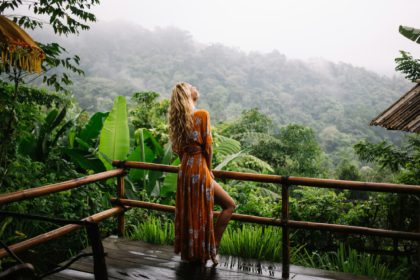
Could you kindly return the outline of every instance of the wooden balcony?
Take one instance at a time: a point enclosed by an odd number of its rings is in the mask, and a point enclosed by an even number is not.
[[[266,278],[291,279],[368,279],[346,274],[329,272],[290,265],[290,231],[295,229],[328,231],[352,234],[372,235],[395,240],[405,240],[420,241],[420,233],[399,231],[366,227],[291,220],[289,216],[289,189],[295,185],[300,185],[321,188],[350,189],[349,190],[401,193],[420,195],[420,186],[396,184],[363,182],[284,176],[222,171],[214,171],[214,175],[218,178],[281,184],[282,210],[281,217],[276,218],[260,217],[233,213],[232,220],[276,226],[282,228],[282,263],[271,263],[223,256],[220,264],[216,268],[208,267],[192,266],[182,262],[173,253],[172,247],[152,245],[143,242],[114,238],[107,238],[101,242],[99,234],[99,222],[114,215],[118,217],[117,231],[120,237],[124,236],[125,228],[124,212],[133,207],[138,207],[168,212],[174,212],[174,206],[164,205],[125,198],[125,176],[128,168],[135,168],[177,173],[179,167],[139,162],[128,162],[114,161],[116,169],[63,182],[0,195],[0,205],[33,198],[80,187],[90,183],[116,177],[117,181],[116,197],[110,200],[115,205],[111,208],[76,222],[37,216],[36,219],[52,221],[63,226],[54,230],[9,246],[0,250],[0,258],[10,255],[16,257],[15,254],[84,227],[86,228],[92,247],[91,256],[79,259],[73,263],[70,268],[50,276],[49,279],[210,279],[261,279]],[[2,211],[2,215],[10,215],[22,218],[32,218],[24,213],[9,213]],[[215,217],[220,213],[215,212]]]
[[[108,273],[108,279],[119,279],[123,280],[144,279],[156,280],[173,279],[181,280],[194,279],[200,280],[233,279],[249,280],[270,279],[282,279],[282,265],[277,263],[226,256],[221,256],[219,266],[213,267],[210,260],[205,267],[189,264],[181,261],[179,255],[174,254],[173,246],[152,244],[140,241],[134,241],[113,236],[107,238],[102,241],[106,255],[106,261]],[[348,280],[365,280],[372,279],[365,277],[357,277],[352,274],[333,272],[290,265],[290,279],[299,280],[321,280],[325,279]],[[94,279],[93,268],[93,257],[88,257],[79,260],[71,265],[69,268],[44,279],[55,279],[59,280],[70,279]],[[90,248],[85,250],[85,252],[91,252]]]

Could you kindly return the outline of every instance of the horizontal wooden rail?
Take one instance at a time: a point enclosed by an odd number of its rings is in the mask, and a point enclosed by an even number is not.
[[[420,233],[398,231],[356,226],[331,224],[312,222],[306,222],[291,220],[284,222],[278,219],[233,213],[232,220],[238,220],[238,221],[255,223],[267,225],[280,226],[284,226],[286,225],[291,228],[295,228],[317,230],[326,230],[336,232],[345,232],[351,234],[355,234],[372,235],[393,238],[399,238],[409,240],[415,240],[420,241]],[[120,199],[112,198],[110,202],[119,203],[126,206],[138,207],[143,208],[173,213],[176,207],[165,205],[135,200],[125,199]],[[215,211],[213,215],[218,216],[221,212]]]
[[[366,227],[345,225],[333,224],[313,222],[306,222],[302,221],[288,220],[288,226],[292,228],[329,231],[338,232],[343,232],[347,234],[358,234],[378,236],[384,237],[395,238],[403,239],[408,240],[420,241],[420,233],[380,229]]]
[[[49,232],[44,233],[39,235],[23,241],[9,246],[9,249],[16,253],[23,251],[52,239],[57,238],[71,232],[79,229],[83,227],[82,225],[72,224],[68,224],[70,225],[63,226]],[[124,207],[116,206],[114,207],[85,218],[82,220],[86,220],[94,222],[98,222],[107,218],[125,211]],[[0,249],[0,259],[8,255],[8,252],[4,249]]]
[[[25,199],[37,197],[49,194],[66,190],[78,187],[87,184],[110,178],[125,174],[125,171],[122,169],[116,169],[91,175],[70,180],[58,183],[27,189],[17,191],[0,195],[0,205],[13,202],[20,201]]]
[[[213,170],[215,177],[222,179],[233,179],[258,182],[273,183],[286,183],[290,185],[301,185],[315,187],[327,188],[344,189],[370,191],[380,192],[403,193],[415,194],[420,195],[420,186],[414,185],[395,184],[387,183],[378,183],[340,180],[328,179],[312,178],[289,176],[284,176],[260,174],[238,172]],[[122,168],[132,168],[152,170],[174,173],[178,173],[178,167],[158,164],[130,161],[113,161],[113,165]]]
[[[115,204],[120,204],[125,206],[129,206],[142,208],[161,211],[166,212],[174,213],[175,208],[174,206],[165,205],[154,203],[142,201],[127,199],[121,199],[111,198],[111,202]],[[280,226],[282,225],[280,220],[272,218],[254,216],[250,215],[238,214],[234,213],[232,217],[233,220],[256,223],[267,225],[271,225]],[[214,211],[214,216],[216,217],[221,213],[218,211]]]

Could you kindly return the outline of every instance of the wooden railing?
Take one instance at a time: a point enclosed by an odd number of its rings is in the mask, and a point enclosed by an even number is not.
[[[290,267],[290,241],[289,230],[295,228],[311,230],[325,230],[350,234],[362,234],[416,241],[420,241],[420,232],[407,232],[356,226],[289,220],[289,190],[292,185],[299,185],[324,188],[347,189],[353,190],[412,194],[420,196],[420,186],[396,184],[361,182],[299,177],[256,174],[213,170],[215,177],[221,179],[233,179],[258,182],[276,183],[281,185],[282,193],[282,212],[281,219],[277,219],[239,214],[233,214],[232,219],[241,221],[282,227],[282,278],[289,279]],[[127,168],[133,168],[178,173],[178,167],[148,163],[127,161],[114,161],[113,165],[118,167],[117,169],[59,183],[0,195],[0,205],[45,195],[52,193],[79,187],[87,184],[110,178],[117,177],[117,197],[110,200],[115,206],[109,209],[86,218],[84,220],[97,222],[114,215],[118,215],[118,223],[117,230],[119,236],[123,236],[125,227],[124,212],[131,207],[139,207],[168,212],[174,212],[174,207],[166,205],[134,200],[126,199],[124,180]],[[11,250],[15,252],[22,251],[80,228],[80,225],[70,224],[10,246]],[[6,250],[0,248],[0,259],[8,254]],[[216,217],[219,212],[215,212]]]

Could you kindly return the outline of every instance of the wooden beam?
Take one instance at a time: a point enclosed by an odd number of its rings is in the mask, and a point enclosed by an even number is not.
[[[305,186],[327,188],[344,189],[366,191],[401,193],[407,193],[420,195],[420,186],[416,185],[393,184],[389,183],[377,183],[342,180],[311,178],[303,177],[271,175],[239,172],[212,170],[216,178],[225,179],[232,179],[249,181],[271,183],[280,183],[287,177],[288,183],[291,185],[301,185]],[[178,167],[158,164],[130,161],[113,161],[114,166],[130,168],[134,168],[150,170],[156,170],[173,173],[178,173]]]
[[[286,224],[291,228],[297,228],[315,230],[326,230],[336,232],[343,232],[349,234],[361,234],[403,239],[420,241],[420,233],[378,229],[373,228],[356,226],[332,224],[312,222],[297,221],[293,220],[283,221],[278,219],[233,213],[232,220],[277,226],[282,226]],[[173,213],[175,210],[174,206],[165,205],[141,201],[126,199],[118,199],[112,198],[111,201],[120,203],[127,206],[137,207],[155,210]],[[213,215],[218,216],[221,212],[215,211]]]
[[[23,241],[9,246],[10,250],[16,253],[23,251],[52,239],[54,239],[81,228],[82,228],[82,225],[70,224],[45,233],[39,235]],[[125,211],[123,207],[117,206],[82,219],[85,220],[94,222],[98,222],[112,216]],[[4,249],[0,249],[0,259],[8,255],[7,251]]]
[[[4,204],[41,196],[70,189],[78,187],[87,184],[110,178],[126,173],[123,169],[116,169],[91,175],[62,182],[28,189],[20,190],[15,192],[7,193],[0,195],[0,205]]]

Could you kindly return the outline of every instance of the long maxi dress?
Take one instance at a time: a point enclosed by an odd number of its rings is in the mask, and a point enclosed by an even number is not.
[[[209,113],[205,110],[195,110],[193,115],[194,128],[190,145],[174,151],[181,157],[181,165],[178,173],[176,198],[175,223],[175,253],[181,253],[181,259],[189,261],[199,261],[203,263],[210,259],[215,257],[216,253],[213,219],[214,193],[213,179],[205,158],[211,156],[212,150],[212,141],[210,119]]]

